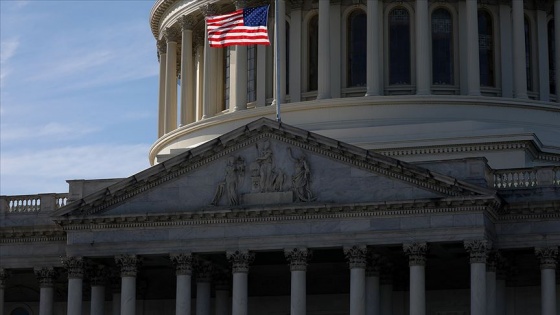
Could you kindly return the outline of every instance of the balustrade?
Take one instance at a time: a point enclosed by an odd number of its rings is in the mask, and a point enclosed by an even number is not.
[[[42,211],[50,211],[66,206],[68,194],[66,193],[54,193],[52,194],[26,195],[4,196],[0,196],[2,211],[10,213],[34,213]]]
[[[552,186],[560,186],[560,167],[539,167],[537,168],[515,169],[496,170],[493,174],[493,187],[499,189],[531,188],[535,187]]]

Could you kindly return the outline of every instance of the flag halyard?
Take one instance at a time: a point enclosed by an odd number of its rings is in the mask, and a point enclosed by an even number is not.
[[[216,16],[211,16],[206,18],[209,45],[216,48],[237,45],[270,45],[268,34],[267,25],[269,5],[259,7],[240,9],[227,14]]]

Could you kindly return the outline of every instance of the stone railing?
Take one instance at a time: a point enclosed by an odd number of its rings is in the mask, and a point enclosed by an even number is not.
[[[560,167],[536,167],[534,168],[514,169],[494,170],[492,179],[493,181],[492,185],[494,188],[501,189],[530,188],[548,186],[555,186],[560,187]]]
[[[68,194],[66,193],[48,193],[50,194],[27,195],[0,196],[0,212],[9,213],[25,213],[50,212],[66,205]]]

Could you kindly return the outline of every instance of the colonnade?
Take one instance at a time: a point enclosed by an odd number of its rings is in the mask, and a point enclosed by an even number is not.
[[[230,46],[230,61],[229,68],[230,88],[227,97],[223,93],[223,54],[222,49],[209,49],[206,30],[195,28],[198,21],[191,15],[180,16],[174,26],[163,29],[161,39],[158,43],[158,52],[160,64],[159,105],[159,126],[158,133],[160,137],[176,129],[178,120],[183,125],[214,116],[221,110],[221,96],[229,98],[229,112],[247,109],[247,46]],[[502,48],[495,60],[500,63],[499,86],[501,96],[528,99],[523,0],[509,3],[501,1],[499,5],[500,44]],[[286,75],[286,67],[280,67],[280,100],[282,104],[287,99],[285,80],[289,80],[289,102],[298,102],[308,99],[301,96],[308,91],[306,79],[308,75],[307,53],[309,44],[302,36],[306,29],[302,0],[291,0],[289,15],[290,29],[287,35],[284,21],[280,22],[279,30],[274,31],[273,10],[269,13],[269,31],[272,42],[274,34],[278,34],[279,46],[286,47],[286,37],[289,36],[289,51],[280,48],[279,63],[284,66],[289,59],[289,79]],[[340,2],[318,1],[318,77],[316,99],[340,98],[344,83],[340,64],[345,62],[340,47],[346,47],[341,41],[340,19],[342,14]],[[459,18],[459,61],[459,94],[481,96],[480,72],[479,67],[473,66],[479,64],[478,4],[476,0],[468,0],[457,3],[459,12],[464,12],[464,18]],[[365,89],[365,96],[385,95],[387,84],[384,66],[387,56],[383,57],[385,48],[384,40],[385,16],[382,0],[366,0],[365,10],[367,17],[367,83]],[[417,95],[428,95],[432,93],[429,0],[417,0],[414,4],[414,48],[415,78],[413,86]],[[544,5],[539,5],[536,10],[538,91],[539,100],[550,101],[549,82],[549,62],[560,64],[560,40],[556,40],[554,61],[548,60],[547,15]],[[265,106],[267,97],[274,97],[272,89],[272,48],[257,46],[257,86],[255,106]],[[204,17],[219,14],[216,4],[205,4],[198,9]],[[279,16],[286,16],[286,0],[279,0]],[[554,16],[560,15],[560,0],[554,0]],[[234,1],[237,9],[246,5],[246,1]],[[179,105],[177,91],[178,76],[181,80]],[[555,23],[555,33],[560,35],[560,23]],[[556,80],[556,90],[560,90],[560,80]],[[178,61],[177,55],[179,42],[181,53]]]
[[[196,315],[209,315],[211,308],[211,279],[216,280],[215,309],[216,315],[248,315],[248,270],[255,257],[255,253],[244,250],[226,251],[227,257],[231,264],[232,277],[216,279],[214,267],[210,262],[198,259],[190,252],[169,255],[175,269],[176,281],[175,314],[191,315],[191,291],[193,268],[196,272]],[[358,245],[343,248],[350,272],[349,303],[349,315],[369,315],[392,314],[392,283],[385,278],[391,275],[391,266],[373,249],[364,245]],[[472,315],[505,314],[505,280],[497,270],[503,260],[497,251],[492,251],[490,242],[483,240],[464,241],[465,250],[470,254],[470,287],[471,297],[470,311]],[[62,262],[68,274],[68,288],[67,315],[82,315],[82,286],[84,274],[88,275],[91,285],[91,315],[104,315],[105,295],[105,285],[110,274],[104,266],[89,264],[81,257],[66,257]],[[409,306],[411,315],[426,315],[425,265],[429,244],[422,242],[403,244],[403,250],[409,261]],[[134,255],[118,255],[114,258],[120,274],[120,292],[113,295],[113,314],[136,315],[136,277],[143,258]],[[312,255],[312,251],[304,247],[288,248],[284,252],[291,274],[290,315],[305,315],[307,311],[306,304],[306,277],[307,265]],[[545,247],[534,249],[541,266],[541,295],[542,315],[556,315],[556,287],[555,272],[559,247]],[[34,270],[40,286],[39,315],[53,315],[54,282],[60,273],[56,268],[42,267]],[[0,269],[0,315],[3,315],[5,283],[10,274],[6,269]],[[231,289],[231,313],[228,304]]]

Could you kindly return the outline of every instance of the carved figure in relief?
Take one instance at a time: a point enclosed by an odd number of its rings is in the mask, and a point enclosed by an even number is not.
[[[308,202],[313,201],[316,199],[313,195],[310,185],[310,170],[308,165],[304,153],[299,157],[294,157],[292,153],[291,148],[287,148],[290,157],[294,162],[294,173],[292,177],[292,187],[298,201]]]
[[[219,183],[216,190],[213,200],[211,204],[217,206],[225,190],[229,205],[239,205],[239,200],[238,187],[242,185],[245,172],[245,162],[243,158],[237,157],[230,156],[225,168],[225,176],[224,181]]]
[[[272,151],[270,147],[270,143],[267,138],[261,145],[257,144],[258,156],[255,161],[259,163],[259,172],[260,180],[259,184],[260,188],[260,192],[266,192],[271,191],[272,175],[272,171],[273,167],[272,165],[273,155]]]

